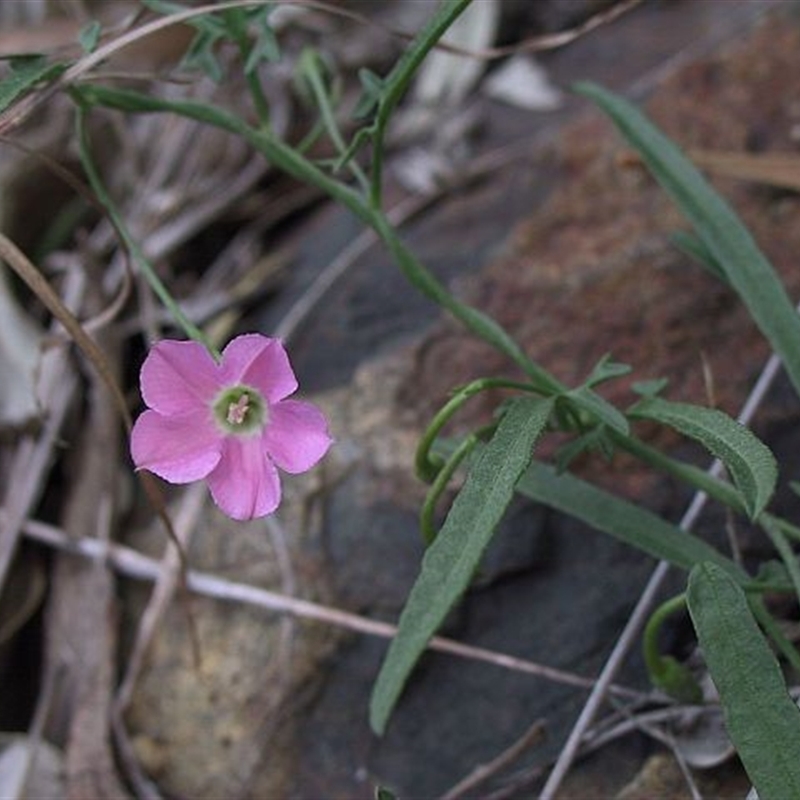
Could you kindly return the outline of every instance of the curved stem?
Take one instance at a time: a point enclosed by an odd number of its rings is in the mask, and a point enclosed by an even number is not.
[[[658,646],[658,635],[667,618],[686,608],[686,594],[682,593],[663,603],[653,612],[643,632],[643,652],[648,672],[653,683],[677,699],[686,702],[696,703],[702,701],[702,693],[694,677],[688,669],[671,656],[665,656],[660,653]]]
[[[445,460],[438,457],[434,460],[431,456],[430,451],[437,437],[445,425],[464,404],[468,399],[480,392],[493,388],[510,388],[525,391],[537,391],[532,385],[504,379],[482,378],[474,381],[459,389],[455,393],[436,414],[422,436],[417,447],[415,458],[415,467],[418,477],[422,480],[428,482],[435,480],[440,471],[445,465]]]
[[[430,546],[436,538],[437,531],[434,522],[434,515],[437,502],[446,489],[449,482],[455,472],[463,461],[474,449],[480,439],[479,433],[475,432],[463,440],[457,447],[437,473],[427,493],[420,511],[420,524],[422,536],[426,547]]]

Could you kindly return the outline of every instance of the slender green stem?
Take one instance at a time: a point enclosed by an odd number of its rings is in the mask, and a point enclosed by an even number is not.
[[[682,593],[666,601],[653,612],[643,632],[643,652],[647,669],[653,684],[667,692],[680,701],[696,703],[702,701],[702,692],[695,679],[687,667],[679,662],[671,656],[665,656],[660,653],[658,645],[658,636],[666,619],[686,608],[686,594]]]
[[[439,41],[458,16],[466,9],[471,0],[445,0],[430,23],[399,60],[386,80],[387,91],[381,98],[378,108],[372,138],[372,159],[370,205],[375,210],[380,210],[382,202],[382,170],[384,159],[384,143],[385,133],[391,114],[407,88],[424,58]]]
[[[106,189],[91,157],[91,150],[86,123],[87,109],[79,102],[76,115],[76,127],[80,158],[90,184],[98,199],[105,209],[134,261],[163,305],[169,310],[177,324],[184,330],[188,337],[204,345],[217,360],[221,356],[201,329],[189,320],[160,279],[134,238],[128,230],[121,215]]]
[[[239,49],[243,63],[247,64],[254,46],[247,29],[247,11],[243,9],[229,9],[224,14],[229,30]],[[270,114],[269,105],[256,69],[246,71],[245,79],[254,105],[260,128],[268,128],[270,124]]]
[[[608,431],[615,445],[637,457],[644,462],[679,479],[739,513],[746,513],[739,494],[734,486],[711,475],[706,471],[672,458],[631,435],[625,436],[613,430]]]
[[[449,482],[455,472],[463,461],[474,449],[480,439],[480,435],[476,432],[464,438],[437,473],[427,493],[420,512],[420,526],[425,546],[429,547],[435,539],[437,532],[434,520],[435,509],[439,499],[446,489]]]
[[[269,161],[291,176],[315,186],[343,205],[369,226],[373,216],[358,193],[348,186],[330,177],[300,153],[279,139],[269,130],[254,129],[241,119],[216,107],[192,101],[176,101],[153,97],[134,91],[122,89],[111,89],[98,85],[83,85],[73,90],[75,95],[85,103],[101,105],[132,113],[174,113],[205,124],[209,124],[239,136],[246,141]]]
[[[346,152],[347,146],[342,136],[331,104],[329,95],[324,85],[320,71],[317,53],[308,49],[301,58],[304,69],[304,73],[308,81],[321,116],[321,120],[323,125],[340,156]],[[360,165],[352,158],[347,165],[365,194],[369,188],[369,182]]]
[[[246,77],[246,81],[252,98],[257,117],[262,128],[267,128],[270,124],[270,114],[269,105],[264,94],[262,86],[256,70],[249,73]]]

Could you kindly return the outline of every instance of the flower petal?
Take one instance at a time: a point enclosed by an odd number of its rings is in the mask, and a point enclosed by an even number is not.
[[[244,384],[257,389],[268,402],[276,402],[293,393],[297,388],[297,381],[282,343],[277,339],[267,337],[260,334],[246,334],[234,338],[224,349],[222,355],[222,371],[226,385]]]
[[[182,484],[205,478],[217,465],[221,457],[223,437],[206,414],[197,413],[180,416],[165,416],[155,411],[147,410],[141,414],[134,424],[131,434],[131,455],[137,469],[146,469],[172,483]]]
[[[219,368],[206,348],[197,342],[187,341],[161,340],[152,347],[141,368],[141,390],[144,401],[152,409],[166,415],[188,413],[209,405],[220,389]]]
[[[269,422],[262,436],[265,449],[280,468],[289,473],[296,474],[308,470],[324,456],[333,441],[329,434],[327,422],[321,411],[311,403],[291,400],[284,400],[270,407],[269,412]]]
[[[231,436],[225,440],[222,457],[216,468],[208,477],[208,482],[214,501],[225,514],[236,520],[247,520],[268,515],[278,507],[281,497],[280,480],[275,466],[264,452],[260,437],[239,437]]]

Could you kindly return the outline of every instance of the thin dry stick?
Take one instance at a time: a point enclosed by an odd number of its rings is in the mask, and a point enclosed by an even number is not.
[[[126,402],[103,353],[93,339],[87,335],[80,322],[69,310],[42,274],[10,239],[0,232],[0,259],[6,262],[64,327],[95,368],[114,399],[128,431],[132,425]]]
[[[65,304],[40,271],[13,242],[0,232],[0,259],[6,262],[61,324],[95,369],[110,393],[129,434],[132,427],[132,421],[125,399],[102,350],[86,332],[80,322]],[[185,555],[175,535],[172,523],[167,513],[162,495],[152,475],[141,470],[137,474],[149,501],[163,523],[168,536],[176,546],[181,560],[182,570],[186,569]],[[3,550],[0,554],[0,586],[2,586],[14,550],[0,544]]]
[[[22,526],[36,499],[42,482],[52,459],[52,454],[60,435],[61,426],[73,396],[76,383],[74,379],[65,372],[61,395],[55,398],[41,434],[35,442],[23,442],[15,455],[14,465],[11,471],[12,476],[7,486],[6,501],[10,513],[3,516],[3,523],[0,527],[0,588],[3,586],[16,551]]]
[[[111,727],[114,738],[115,748],[125,775],[134,789],[138,800],[164,800],[156,783],[151,780],[142,767],[139,758],[129,737],[123,716],[118,711],[115,705],[111,708]]]
[[[239,602],[279,613],[291,614],[300,618],[318,621],[354,631],[384,638],[393,638],[397,630],[396,626],[364,617],[360,615],[274,592],[262,588],[230,581],[211,574],[191,570],[186,573],[187,588],[204,596],[231,602]],[[121,573],[135,579],[156,580],[162,568],[158,562],[128,547],[115,545],[105,548],[93,539],[69,539],[60,528],[29,519],[22,528],[27,536],[46,545],[84,557],[95,559],[104,558]],[[434,637],[429,644],[430,649],[468,659],[481,661],[514,671],[526,673],[555,682],[584,689],[592,688],[594,681],[575,674],[483,648],[469,645],[441,637]],[[646,700],[649,695],[614,683],[608,690],[616,695],[640,701]]]
[[[704,800],[696,782],[689,766],[685,758],[677,746],[672,736],[667,736],[667,745],[670,749],[683,776],[692,798],[692,800]]]
[[[647,617],[669,569],[669,563],[661,561],[654,570],[640,598],[604,667],[549,776],[540,796],[540,800],[552,800],[576,757],[582,740],[603,701],[611,682],[638,636],[639,632]],[[737,418],[744,425],[748,424],[765,397],[781,365],[779,357],[772,353]],[[680,527],[687,532],[693,526],[706,504],[708,497],[704,492],[697,492],[680,522]],[[708,469],[709,475],[718,476],[723,468],[721,462],[715,460]]]
[[[59,77],[44,89],[27,95],[0,113],[0,135],[7,134],[25,121],[32,112],[56,93],[80,78],[114,54],[157,32],[200,16],[222,10],[265,5],[268,0],[234,0],[202,6],[157,19],[119,36],[78,60]],[[535,37],[512,46],[473,51],[438,42],[437,48],[465,56],[485,60],[490,60],[522,52],[533,52],[556,49],[571,43],[598,27],[608,23],[640,4],[641,0],[622,0],[615,5],[591,17],[579,26],[562,32]],[[318,9],[333,14],[346,17],[370,26],[380,28],[399,38],[410,40],[414,38],[414,34],[391,30],[367,17],[334,5],[314,0],[292,0],[290,4]]]
[[[157,19],[119,36],[78,60],[72,65],[57,79],[42,90],[27,95],[0,113],[0,135],[5,135],[20,125],[30,116],[32,112],[58,92],[71,84],[116,53],[155,33],[197,17],[219,10],[264,5],[267,0],[234,0],[230,1],[206,5]]]
[[[652,735],[652,731],[661,731],[661,726],[665,727],[685,719],[688,713],[698,711],[696,706],[676,705],[645,712],[612,714],[600,721],[595,728],[588,731],[581,742],[581,754],[585,755],[596,751],[610,743],[634,732],[643,730]]]
[[[483,783],[515,761],[531,747],[541,742],[545,735],[545,723],[541,720],[537,720],[518,740],[494,759],[488,763],[477,767],[466,777],[441,796],[440,800],[457,800]]]
[[[43,355],[39,371],[39,381],[42,398],[48,409],[48,414],[43,427],[37,438],[22,441],[15,452],[10,479],[5,489],[4,501],[7,512],[0,526],[0,590],[4,584],[18,544],[23,523],[27,517],[37,497],[53,455],[54,448],[60,434],[62,424],[73,397],[77,382],[69,367],[64,351],[51,350]],[[77,302],[79,291],[76,280],[70,280],[67,286],[68,302]]]
[[[440,40],[436,45],[436,49],[478,60],[489,61],[521,53],[530,53],[558,49],[577,40],[595,29],[612,21],[640,4],[643,0],[620,0],[613,5],[593,15],[577,26],[564,31],[531,37],[515,44],[499,47],[479,49],[471,49],[451,44]],[[366,26],[376,28],[398,39],[413,40],[416,34],[391,28],[357,12],[319,0],[288,0],[289,4],[308,7],[357,22]]]
[[[558,49],[577,40],[599,27],[609,23],[641,4],[642,0],[620,0],[615,4],[593,15],[577,26],[564,31],[532,37],[512,45],[475,50],[463,48],[443,42],[438,43],[439,48],[459,55],[484,60],[493,60],[521,53],[532,53]]]
[[[189,488],[183,496],[179,510],[175,515],[174,528],[178,544],[169,541],[166,555],[159,563],[156,584],[139,624],[137,637],[121,684],[117,692],[116,703],[121,713],[126,709],[132,696],[135,685],[141,672],[149,645],[164,614],[176,590],[180,576],[181,560],[178,548],[185,552],[193,530],[202,510],[205,494],[205,487],[201,482]]]

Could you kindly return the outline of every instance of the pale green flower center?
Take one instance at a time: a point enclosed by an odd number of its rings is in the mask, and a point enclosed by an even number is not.
[[[213,405],[213,411],[216,422],[226,433],[241,434],[249,434],[260,432],[266,424],[268,415],[267,406],[259,392],[248,386],[239,385],[225,389],[217,397]]]

